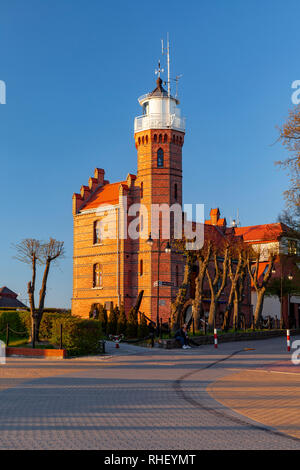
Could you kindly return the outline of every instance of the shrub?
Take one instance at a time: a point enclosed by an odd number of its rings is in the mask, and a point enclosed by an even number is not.
[[[108,320],[107,316],[107,312],[106,308],[101,304],[97,304],[99,305],[99,314],[98,319],[101,325],[102,330],[105,335],[107,332],[107,324]]]
[[[17,332],[26,332],[27,335],[30,331],[30,312],[13,310],[11,311],[6,310],[4,311],[0,311],[0,332],[6,329],[7,323],[11,329]]]
[[[60,344],[60,325],[63,324],[63,348],[65,348],[69,354],[74,356],[86,354],[95,354],[99,352],[99,340],[102,340],[103,335],[100,322],[92,320],[84,320],[77,317],[67,316],[63,316],[63,317],[52,319],[52,326],[51,343],[56,344]]]
[[[129,312],[128,317],[126,331],[126,337],[131,338],[137,338],[138,322],[137,314],[134,308],[131,308]]]
[[[116,306],[115,308],[111,308],[110,311],[110,313],[107,325],[107,330],[106,334],[109,335],[109,334],[116,335],[117,333],[117,326],[119,314],[120,313],[118,307]]]
[[[149,336],[149,331],[145,315],[143,313],[141,316],[141,320],[138,326],[138,337],[140,338],[144,338],[148,336]]]
[[[125,312],[124,305],[121,305],[120,310],[119,317],[118,315],[117,330],[117,334],[126,334],[127,320]]]
[[[40,326],[39,335],[39,339],[42,340],[50,341],[51,340],[53,324],[53,321],[57,319],[58,320],[62,321],[63,318],[70,318],[70,315],[67,313],[64,314],[60,313],[56,313],[44,312]]]

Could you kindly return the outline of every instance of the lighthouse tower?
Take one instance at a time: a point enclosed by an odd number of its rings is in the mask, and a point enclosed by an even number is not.
[[[143,311],[151,312],[151,317],[155,322],[158,316],[166,321],[170,314],[171,303],[182,280],[183,260],[174,253],[165,253],[165,246],[169,240],[163,238],[162,216],[158,227],[154,231],[151,219],[151,206],[166,204],[170,207],[174,204],[182,205],[182,149],[185,133],[185,118],[181,117],[178,98],[171,96],[169,82],[168,90],[164,90],[162,80],[159,73],[155,89],[151,92],[140,97],[138,101],[142,109],[142,115],[135,118],[134,125],[134,137],[137,150],[137,173],[136,186],[140,188],[140,203],[146,206],[148,215],[148,226],[154,243],[150,247],[146,239],[139,239],[138,256],[139,273],[138,278],[138,290],[144,290]],[[173,231],[171,214],[171,236]]]

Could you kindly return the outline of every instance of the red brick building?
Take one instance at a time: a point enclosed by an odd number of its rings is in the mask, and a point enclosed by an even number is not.
[[[88,317],[92,303],[112,302],[117,305],[124,304],[127,312],[134,303],[139,292],[144,291],[141,309],[149,317],[154,317],[157,310],[157,269],[159,256],[160,268],[159,280],[165,284],[160,287],[159,313],[161,317],[168,318],[170,314],[171,299],[176,295],[178,285],[181,284],[184,260],[174,252],[166,253],[162,234],[160,243],[158,242],[159,226],[162,230],[162,222],[155,228],[152,222],[152,207],[156,204],[166,204],[170,206],[175,203],[181,207],[182,201],[182,150],[185,132],[185,119],[181,117],[177,99],[168,95],[159,78],[155,89],[150,93],[141,97],[139,102],[143,110],[143,115],[135,119],[134,134],[135,146],[137,150],[137,175],[130,174],[121,182],[110,184],[104,177],[104,169],[96,169],[93,177],[89,179],[88,186],[82,186],[79,194],[73,194],[74,238],[74,256],[72,314]],[[126,227],[138,216],[142,237],[135,239],[125,235]],[[128,209],[135,204],[143,204],[147,214],[139,213],[131,215]],[[114,235],[106,238],[104,233],[108,226],[113,226]],[[154,242],[152,248],[147,242],[151,225]],[[102,235],[98,237],[98,228],[102,228]]]
[[[123,181],[112,183],[105,179],[105,169],[96,168],[87,185],[82,186],[79,194],[73,194],[74,240],[73,284],[72,314],[88,318],[92,304],[112,302],[116,305],[124,305],[127,313],[134,304],[139,292],[143,290],[144,294],[140,310],[156,322],[157,314],[166,321],[170,316],[171,304],[182,282],[185,259],[172,250],[166,250],[169,239],[175,234],[178,218],[183,221],[182,194],[182,151],[185,134],[185,119],[181,116],[178,99],[170,95],[162,86],[162,80],[158,77],[156,89],[138,99],[144,113],[135,119],[134,128],[134,139],[137,152],[137,174],[129,173]],[[205,235],[223,238],[229,236],[243,237],[247,243],[262,243],[270,226],[263,226],[239,228],[227,227],[226,218],[220,218],[220,212],[218,208],[210,210],[210,219],[204,223]],[[251,301],[251,287],[248,281],[244,294],[243,312],[249,319],[252,312]],[[162,215],[157,218],[157,213],[152,209],[157,205],[173,206],[174,212],[167,212],[166,218]],[[229,287],[228,285],[218,303],[217,316],[221,317],[225,307]],[[197,269],[196,267],[189,294],[192,300],[194,294],[193,285]],[[165,235],[165,220],[170,223],[170,233]],[[209,294],[205,300],[205,311],[209,310]],[[191,308],[187,305],[184,317],[188,318]],[[150,246],[148,238],[150,233],[154,244]],[[272,237],[267,242],[274,242]],[[129,233],[133,226],[133,233]],[[160,283],[158,292],[158,279]]]

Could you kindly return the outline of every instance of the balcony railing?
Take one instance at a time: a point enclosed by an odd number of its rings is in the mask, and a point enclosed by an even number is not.
[[[148,129],[167,129],[169,128],[183,132],[185,132],[185,118],[178,117],[174,114],[147,114],[149,115],[144,115],[136,117],[134,123],[134,131],[137,132]]]

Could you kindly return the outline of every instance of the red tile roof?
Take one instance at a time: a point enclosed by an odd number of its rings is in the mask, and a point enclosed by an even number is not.
[[[81,207],[81,210],[87,210],[96,208],[102,205],[115,205],[119,203],[119,189],[120,185],[121,185],[128,190],[127,181],[117,182],[118,183],[107,184],[99,188],[91,197],[83,207]]]
[[[259,225],[254,226],[242,227],[235,227],[234,230],[236,235],[242,235],[245,242],[258,242],[256,243],[262,242],[266,243],[267,242],[277,241],[282,235],[288,231],[288,227],[284,224],[280,223],[275,223],[271,224]]]

